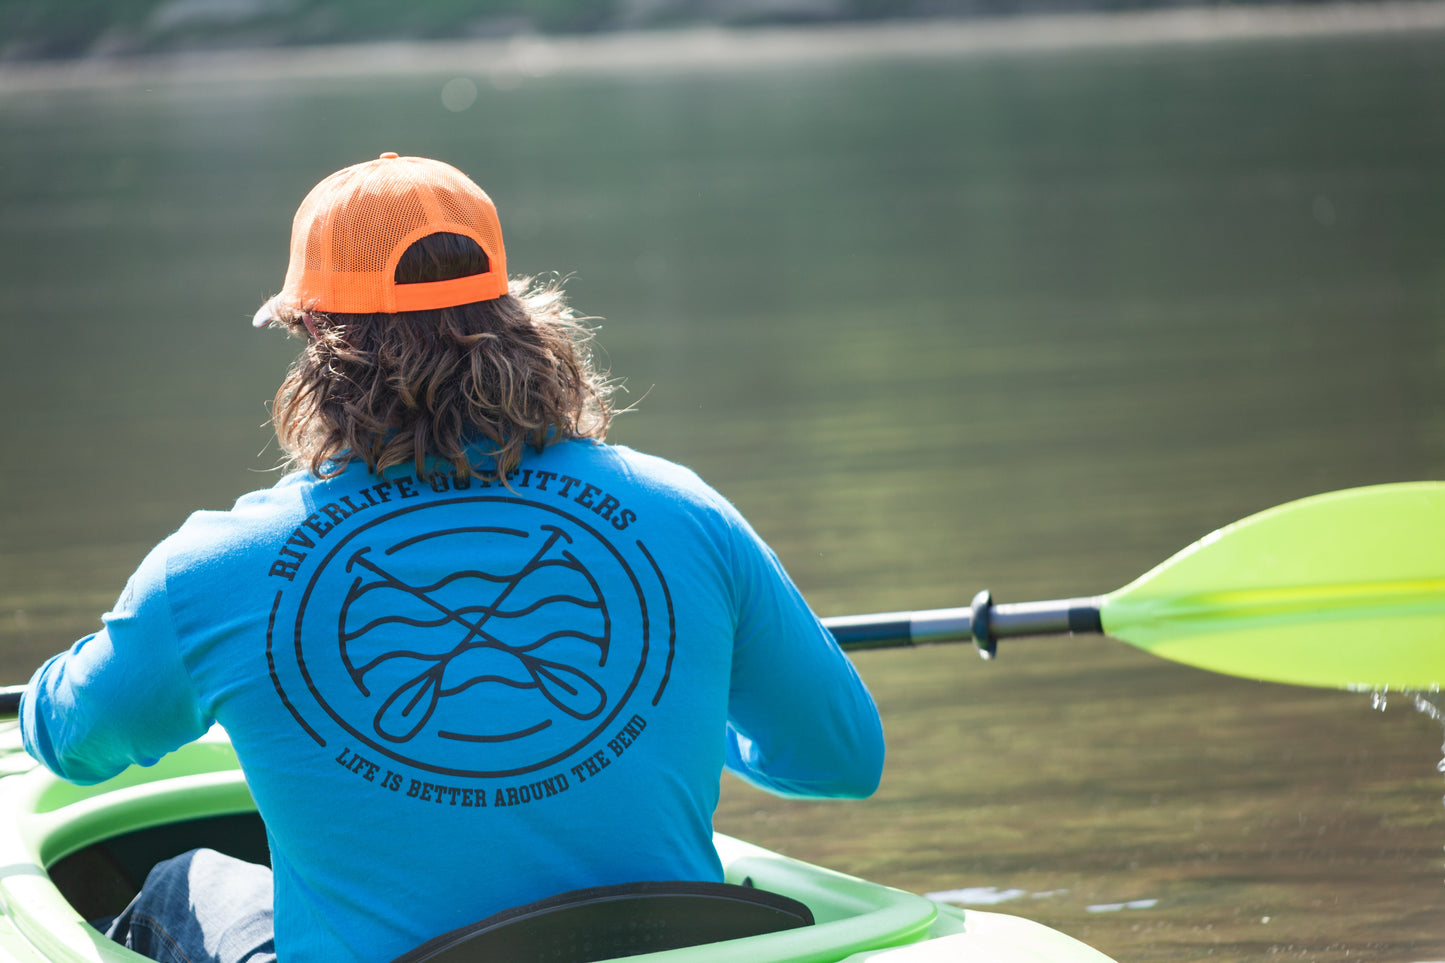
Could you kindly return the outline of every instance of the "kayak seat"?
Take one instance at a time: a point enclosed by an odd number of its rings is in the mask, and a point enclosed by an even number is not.
[[[813,914],[803,902],[745,885],[699,882],[666,881],[633,883],[576,890],[500,912],[478,922],[441,934],[396,959],[392,963],[480,963],[484,961],[584,963],[764,934],[813,924]]]

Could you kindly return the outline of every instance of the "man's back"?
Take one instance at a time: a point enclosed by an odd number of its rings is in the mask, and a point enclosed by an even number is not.
[[[192,738],[212,718],[228,729],[270,834],[276,878],[277,946],[291,959],[386,960],[436,934],[508,907],[578,887],[651,879],[719,880],[710,827],[725,755],[745,775],[778,791],[817,795],[865,795],[876,784],[883,748],[869,697],[760,541],[724,500],[683,468],[596,442],[573,440],[527,457],[507,485],[445,473],[372,475],[356,464],[325,482],[301,473],[241,500],[231,513],[198,513],[142,566],[104,635],[116,653],[92,674],[115,673],[115,711],[136,718],[147,710],[124,693],[138,671],[149,678],[156,705],[194,693],[192,711],[169,709],[152,724],[157,749]]]

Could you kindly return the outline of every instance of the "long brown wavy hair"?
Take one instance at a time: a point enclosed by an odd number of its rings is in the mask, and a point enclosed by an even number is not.
[[[591,329],[569,309],[559,283],[513,278],[508,296],[447,309],[391,314],[310,313],[313,334],[281,384],[271,408],[272,422],[289,467],[304,467],[322,478],[339,474],[350,460],[359,459],[373,472],[410,462],[421,475],[429,457],[449,462],[460,478],[480,474],[504,477],[519,464],[526,446],[539,451],[554,442],[574,438],[605,438],[613,412],[609,399],[614,386],[596,366],[590,349]],[[415,242],[402,257],[395,274],[397,283],[445,280],[486,271],[486,255],[472,240],[455,234],[435,234]],[[297,336],[310,336],[304,311],[290,308],[271,322]]]

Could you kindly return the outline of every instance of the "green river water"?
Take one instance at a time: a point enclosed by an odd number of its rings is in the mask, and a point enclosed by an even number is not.
[[[275,477],[264,408],[295,345],[249,328],[250,313],[281,284],[291,212],[321,175],[387,150],[437,156],[468,170],[500,203],[513,273],[566,273],[575,304],[601,318],[600,345],[638,410],[619,419],[613,438],[691,465],[745,511],[823,615],[960,605],[985,586],[1001,601],[1095,594],[1121,585],[1202,534],[1254,511],[1315,492],[1445,473],[1445,32],[1417,30],[1338,36],[836,57],[501,74],[456,52],[399,69],[297,69],[207,70],[203,63],[118,78],[0,73],[0,388],[8,439],[0,486],[0,681],[22,682],[40,659],[92,629],[144,552],[196,507],[218,507]],[[1445,960],[1445,819],[1441,724],[1406,698],[1299,689],[1218,677],[1161,661],[1109,640],[1007,642],[993,665],[960,646],[857,657],[886,717],[891,757],[881,792],[865,803],[785,803],[726,780],[719,828],[807,859],[916,891],[944,892],[1050,923],[1123,960]]]

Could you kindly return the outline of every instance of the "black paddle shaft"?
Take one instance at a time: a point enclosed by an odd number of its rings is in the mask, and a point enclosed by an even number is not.
[[[980,592],[968,607],[825,618],[823,622],[844,650],[902,647],[974,640],[984,658],[992,658],[998,639],[1010,637],[1103,632],[1100,618],[1101,596],[1039,602],[995,604],[988,592]],[[0,717],[17,715],[24,686],[0,687]]]
[[[823,622],[844,650],[899,647],[974,640],[984,658],[992,658],[999,638],[1083,633],[1098,634],[1103,632],[1100,614],[1103,597],[1092,597],[1036,602],[995,604],[987,591],[979,593],[969,607],[824,618]]]

